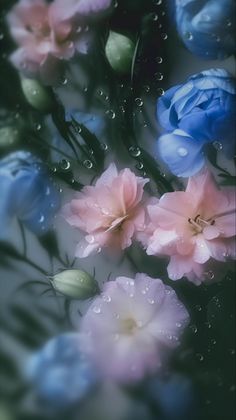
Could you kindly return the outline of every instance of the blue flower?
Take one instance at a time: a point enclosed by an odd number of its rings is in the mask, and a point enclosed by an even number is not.
[[[27,375],[32,384],[38,398],[48,404],[48,406],[55,410],[60,409],[65,409],[77,403],[86,396],[91,389],[96,383],[97,379],[95,374],[85,356],[81,353],[80,346],[80,336],[76,333],[67,333],[58,336],[52,339],[37,353],[32,356],[27,366]]]
[[[235,0],[176,0],[176,18],[178,31],[185,45],[192,53],[208,59],[223,59],[235,52],[235,25],[236,7]]]
[[[203,155],[204,151],[204,146],[208,143],[212,143],[217,142],[228,159],[233,158],[234,152],[235,123],[236,113],[236,90],[235,81],[229,73],[222,69],[211,69],[192,76],[182,85],[175,86],[170,89],[158,100],[157,109],[157,116],[161,125],[165,128],[168,133],[160,137],[157,147],[159,155],[164,161],[175,175],[180,176],[190,176],[198,172],[204,164],[205,160]]]
[[[18,151],[8,155],[0,161],[0,189],[1,193],[0,210],[0,227],[1,237],[5,236],[7,227],[13,217],[17,217],[29,230],[36,234],[44,234],[50,227],[54,216],[59,207],[60,203],[59,193],[54,186],[52,182],[49,178],[48,172],[40,159],[28,152],[24,151]]]
[[[189,378],[179,374],[175,374],[165,379],[159,379],[155,378],[150,380],[147,384],[146,389],[146,395],[158,409],[160,415],[157,419],[164,420],[182,420],[187,419],[196,420],[200,418],[199,414],[198,404],[195,387]]]
[[[91,133],[95,135],[99,140],[104,138],[106,130],[106,123],[105,118],[98,115],[89,114],[87,113],[81,112],[75,109],[71,109],[66,111],[65,118],[67,122],[71,122],[72,118],[76,120],[79,124],[83,124]],[[52,144],[68,155],[73,159],[74,157],[74,153],[69,146],[56,130],[54,125],[49,120],[49,128],[51,129],[52,139]],[[64,156],[58,152],[52,151],[52,160],[55,161],[61,160]]]

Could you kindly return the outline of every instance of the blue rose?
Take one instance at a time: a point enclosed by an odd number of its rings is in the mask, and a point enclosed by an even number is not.
[[[235,0],[176,0],[176,18],[178,31],[185,45],[192,53],[208,59],[223,59],[235,52],[235,28],[236,6]]]
[[[153,378],[147,383],[145,391],[148,399],[150,401],[156,406],[159,413],[158,420],[182,420],[187,419],[196,420],[200,418],[196,390],[190,379],[180,374],[174,374],[165,379],[161,379]]]
[[[41,400],[47,404],[49,408],[54,410],[61,409],[65,409],[77,403],[86,396],[91,389],[97,382],[96,374],[87,360],[80,350],[80,336],[76,333],[67,333],[58,336],[52,339],[38,352],[31,357],[27,365],[27,375],[39,400]]]
[[[60,203],[59,191],[54,186],[45,167],[40,159],[28,152],[24,151],[19,151],[10,154],[0,160],[0,190],[1,194],[0,209],[0,236],[5,236],[7,227],[13,217],[17,217],[29,230],[36,234],[44,234],[50,227],[54,216],[59,207]]]
[[[157,116],[161,125],[168,133],[160,137],[157,146],[159,155],[168,166],[171,172],[178,176],[190,176],[196,173],[201,169],[205,162],[204,149],[206,144],[217,142],[228,159],[232,158],[234,153],[235,128],[236,108],[236,90],[235,81],[229,73],[222,69],[211,69],[192,76],[182,85],[175,86],[170,89],[158,100],[157,109]]]

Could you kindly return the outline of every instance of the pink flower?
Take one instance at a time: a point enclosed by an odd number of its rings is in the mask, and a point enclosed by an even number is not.
[[[212,259],[220,261],[225,261],[229,258],[235,258],[235,189],[229,188],[219,189],[214,179],[209,170],[205,169],[195,177],[189,178],[188,184],[185,192],[175,192],[164,194],[160,200],[148,207],[148,213],[151,221],[147,229],[147,237],[141,237],[146,246],[148,255],[166,255],[170,257],[170,261],[168,267],[168,275],[173,280],[177,280],[185,276],[198,285],[203,281],[208,261]]]
[[[95,299],[82,320],[81,329],[84,350],[101,376],[120,382],[126,383],[141,380],[145,375],[155,373],[161,366],[166,357],[167,349],[178,346],[180,337],[189,320],[188,312],[178,299],[174,291],[159,279],[153,279],[144,274],[137,274],[134,280],[126,277],[118,277],[115,281],[111,281],[105,284],[102,295]]]
[[[93,252],[99,252],[102,247],[109,247],[115,249],[125,249],[131,245],[132,239],[137,231],[144,229],[145,215],[145,211],[141,202],[143,194],[143,187],[149,180],[138,177],[128,169],[124,169],[118,173],[116,166],[112,163],[98,180],[94,186],[88,186],[84,188],[81,193],[78,193],[77,197],[64,207],[63,214],[66,220],[69,224],[78,228],[87,233],[84,240],[79,243],[76,252],[76,256],[81,258],[86,257]]]
[[[71,0],[67,1],[57,0],[49,4],[43,0],[20,0],[12,9],[8,15],[8,22],[11,34],[19,48],[11,55],[11,60],[15,67],[30,76],[39,77],[47,84],[53,84],[57,78],[60,67],[61,60],[68,60],[72,58],[77,51],[86,53],[91,36],[90,31],[86,31],[86,25],[83,20],[89,13],[93,14],[107,8],[111,1],[106,0],[96,1],[91,5],[91,0]]]

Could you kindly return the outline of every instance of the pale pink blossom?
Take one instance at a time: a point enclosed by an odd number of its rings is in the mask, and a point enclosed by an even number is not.
[[[12,62],[16,68],[30,76],[39,77],[47,84],[53,84],[57,79],[61,65],[62,60],[70,60],[76,52],[86,53],[91,39],[91,34],[84,19],[90,14],[95,14],[106,8],[111,4],[111,0],[94,1],[92,6],[92,0],[83,0],[77,1],[71,0],[67,1],[55,0],[50,4],[43,0],[20,0],[12,9],[7,16],[10,32],[18,47],[14,53],[10,57]]]
[[[189,321],[189,315],[183,304],[179,301],[173,289],[166,285],[159,279],[153,279],[145,274],[139,273],[133,279],[125,277],[119,277],[114,281],[110,281],[105,284],[102,295],[94,300],[81,322],[81,330],[84,350],[88,355],[95,368],[101,376],[122,383],[127,383],[141,380],[145,375],[152,374],[159,370],[167,360],[168,350],[173,349],[179,345],[179,339]]]
[[[144,235],[140,238],[145,245],[147,254],[152,255],[170,256],[170,261],[167,269],[170,279],[175,280],[179,279],[185,276],[198,285],[206,278],[208,262],[212,263],[212,259],[223,262],[229,259],[235,259],[235,189],[226,187],[221,189],[218,187],[212,175],[208,169],[204,168],[199,174],[189,179],[186,191],[181,191],[164,194],[161,198],[148,207],[148,214],[150,219],[150,223],[147,228],[146,238]]]
[[[63,214],[67,222],[71,225],[78,228],[88,234],[78,245],[76,251],[76,256],[81,258],[86,257],[92,253],[100,251],[104,247],[109,247],[109,249],[122,250],[130,246],[137,231],[144,229],[145,219],[145,210],[142,203],[144,185],[148,182],[148,180],[137,176],[127,168],[119,172],[114,164],[111,164],[98,180],[94,186],[87,186],[68,204],[63,208]]]

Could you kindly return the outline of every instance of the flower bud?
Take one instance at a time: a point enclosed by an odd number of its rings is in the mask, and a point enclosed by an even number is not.
[[[121,73],[127,73],[131,70],[133,55],[134,55],[135,45],[133,41],[128,37],[118,33],[111,31],[110,32],[106,45],[105,50],[107,59],[114,71]]]
[[[38,80],[34,79],[26,78],[22,77],[21,80],[21,86],[24,94],[27,101],[31,106],[39,111],[46,113],[50,112],[53,106],[53,101],[47,88],[42,85]]]
[[[93,296],[98,293],[99,289],[98,285],[95,279],[90,275],[86,272],[78,269],[72,269],[70,270],[65,270],[53,276],[52,283],[55,289],[64,295],[70,298],[84,300],[89,298]]]

